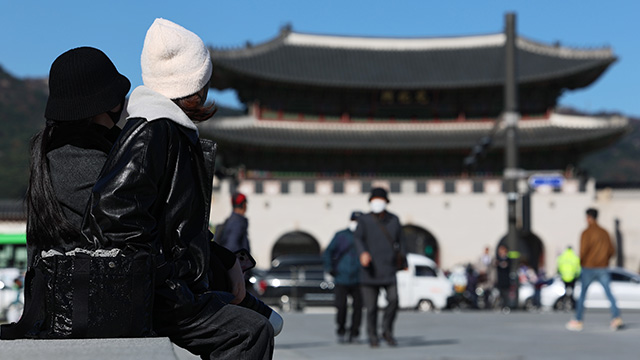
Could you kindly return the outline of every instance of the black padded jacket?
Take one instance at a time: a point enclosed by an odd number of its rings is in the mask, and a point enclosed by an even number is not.
[[[199,298],[209,289],[208,278],[211,234],[208,228],[212,183],[216,146],[212,141],[199,139],[196,131],[182,126],[168,119],[147,120],[143,118],[133,118],[128,120],[112,150],[93,189],[88,208],[83,221],[83,233],[87,239],[101,247],[110,247],[142,249],[158,254],[154,311],[163,313],[165,318],[175,316],[176,322],[200,311],[205,304]]]

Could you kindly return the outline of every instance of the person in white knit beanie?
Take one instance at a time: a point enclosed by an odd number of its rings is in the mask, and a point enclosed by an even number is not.
[[[142,78],[145,86],[161,94],[170,99],[178,99],[195,94],[206,86],[210,80],[213,68],[209,52],[201,39],[194,33],[168,20],[159,18],[155,20],[147,32],[141,57]]]
[[[241,306],[246,293],[240,266],[234,254],[211,241],[213,236],[208,229],[214,163],[216,148],[212,141],[200,138],[194,122],[203,121],[214,115],[214,105],[205,106],[212,65],[208,49],[196,34],[166,19],[156,19],[147,32],[141,57],[143,85],[134,89],[126,105],[127,121],[118,140],[114,145],[94,187],[83,225],[83,232],[90,241],[128,248],[147,247],[158,250],[153,320],[154,330],[159,336],[168,336],[171,341],[204,359],[271,359],[273,355],[274,329],[278,324],[260,312]],[[221,275],[229,275],[230,288],[215,288]],[[211,271],[212,258],[223,264],[222,271]]]

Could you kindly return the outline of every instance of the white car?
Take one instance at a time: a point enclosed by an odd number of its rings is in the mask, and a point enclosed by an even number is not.
[[[402,309],[417,309],[423,312],[442,309],[446,307],[448,298],[453,294],[453,285],[438,267],[434,261],[424,256],[416,254],[407,254],[408,269],[396,272],[399,306]],[[387,305],[386,298],[381,294],[378,303],[381,308]]]
[[[640,275],[621,268],[610,268],[611,278],[610,288],[615,298],[617,307],[621,309],[640,309]],[[549,309],[564,309],[571,303],[563,301],[565,290],[564,284],[559,277],[555,277],[553,282],[549,286],[544,286],[541,290],[541,307]],[[589,287],[585,303],[585,308],[601,308],[608,309],[610,305],[603,288],[598,281],[593,281]],[[574,298],[577,302],[581,293],[581,285],[578,280],[575,285]],[[532,294],[524,300],[528,305],[532,300]]]

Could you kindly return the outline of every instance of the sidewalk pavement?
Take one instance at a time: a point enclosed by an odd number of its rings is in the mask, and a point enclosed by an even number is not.
[[[338,359],[361,360],[393,359],[412,360],[531,360],[540,359],[551,360],[578,359],[582,360],[619,359],[640,359],[640,311],[622,311],[625,328],[615,332],[609,330],[610,314],[603,310],[588,310],[585,315],[585,329],[581,332],[570,332],[563,327],[571,317],[572,313],[556,312],[533,313],[515,312],[507,315],[497,312],[459,312],[421,313],[410,311],[401,311],[396,322],[396,336],[399,346],[391,349],[383,341],[378,349],[371,349],[363,335],[359,344],[338,344],[335,337],[334,312],[332,308],[315,308],[302,313],[284,313],[285,326],[283,331],[276,339],[274,359],[281,360],[317,359],[321,360]],[[199,359],[184,350],[172,345],[167,338],[149,338],[141,339],[34,340],[0,341],[0,359],[56,360],[61,359],[119,359],[190,360]],[[361,334],[366,333],[363,323]]]
[[[390,348],[383,341],[378,349],[371,349],[362,335],[360,344],[337,344],[334,332],[334,314],[330,309],[316,310],[312,313],[287,313],[283,315],[285,322],[284,330],[276,339],[274,359],[281,360],[317,359],[322,360],[332,359],[367,360],[386,359],[419,360],[522,360],[543,359],[547,360],[562,359],[598,360],[603,359],[640,359],[640,312],[623,311],[622,316],[626,324],[624,329],[616,332],[609,330],[610,314],[603,310],[588,310],[585,315],[585,330],[579,333],[567,331],[564,326],[571,317],[572,313],[556,312],[530,313],[524,312],[513,312],[507,315],[495,312],[459,312],[423,313],[408,311],[400,311],[396,324],[397,348]],[[181,349],[177,349],[176,353],[181,360],[196,359]],[[365,334],[365,323],[360,333]]]

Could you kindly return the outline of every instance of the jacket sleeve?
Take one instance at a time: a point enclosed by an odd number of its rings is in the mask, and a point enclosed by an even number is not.
[[[354,242],[357,253],[359,255],[366,251],[369,251],[366,242],[366,224],[362,218],[366,215],[362,215],[358,220],[358,224],[355,231],[354,236]]]
[[[244,223],[244,229],[243,234],[244,232],[243,241],[243,247],[250,253],[251,253],[251,249],[248,237],[248,221],[247,219]]]
[[[123,135],[114,146],[92,191],[83,222],[83,234],[98,246],[123,248],[129,246],[140,248],[159,247],[157,221],[152,212],[156,200],[167,159],[168,140],[167,127],[162,121],[148,122],[142,119],[135,123],[132,119],[123,130]]]
[[[225,268],[227,270],[231,269],[234,265],[236,261],[236,257],[235,254],[226,248],[220,245],[215,242],[211,242],[211,249],[212,255],[216,256],[220,260],[222,264]]]
[[[616,249],[610,237],[608,232],[605,230],[603,230],[604,233],[606,237],[608,244],[609,244],[608,249],[607,256],[608,254],[608,259],[610,259],[615,255]]]
[[[229,221],[223,230],[224,240],[224,244],[230,248],[233,249],[238,246],[244,246],[243,242],[247,227],[245,222],[241,222],[234,218],[234,221]]]
[[[337,236],[335,234],[334,236],[330,243],[323,253],[322,258],[323,256],[323,262],[325,271],[328,272],[332,271],[333,267],[332,260],[332,256],[335,246]]]
[[[406,240],[399,218],[396,218],[397,223],[397,227],[396,238],[399,243],[401,253],[405,255],[407,254],[407,247]]]
[[[580,245],[580,262],[581,266],[584,266],[584,262],[586,258],[587,251],[588,235],[588,231],[585,230],[582,234],[581,236]]]

